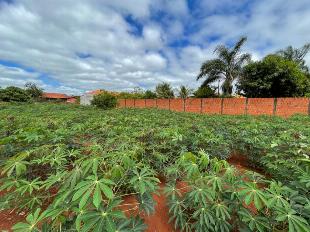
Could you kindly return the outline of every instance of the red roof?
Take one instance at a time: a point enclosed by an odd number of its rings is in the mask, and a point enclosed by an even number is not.
[[[65,94],[57,93],[43,93],[42,96],[43,98],[56,99],[67,99],[71,98],[71,97]]]
[[[97,90],[93,90],[86,93],[93,95],[97,95],[101,93],[102,92],[104,92],[102,90],[98,89]]]

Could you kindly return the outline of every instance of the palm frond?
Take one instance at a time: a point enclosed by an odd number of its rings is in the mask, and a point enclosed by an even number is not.
[[[219,45],[215,48],[214,53],[216,53],[217,54],[219,58],[228,64],[230,63],[232,56],[231,58],[231,53],[227,47],[223,45]]]
[[[205,62],[201,67],[199,75],[197,76],[197,80],[205,76],[208,76],[207,79],[215,79],[219,78],[221,74],[224,74],[225,70],[226,67],[224,62],[222,60],[218,59],[213,59]]]
[[[245,53],[239,56],[235,65],[235,66],[238,70],[239,68],[241,69],[244,64],[245,66],[245,64],[250,62],[251,60],[251,55],[249,53]]]
[[[241,37],[240,39],[236,44],[232,50],[232,54],[234,54],[234,55],[239,53],[242,46],[246,41],[247,39],[247,37]]]

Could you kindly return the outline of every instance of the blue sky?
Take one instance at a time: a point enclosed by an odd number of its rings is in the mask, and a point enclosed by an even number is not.
[[[157,83],[166,81],[172,84],[175,88],[182,84],[195,88],[200,84],[195,78],[203,61],[214,57],[213,51],[216,45],[223,44],[230,46],[243,35],[249,37],[243,51],[251,53],[254,60],[260,59],[267,54],[290,45],[298,47],[310,41],[310,0],[206,0],[112,0],[0,0],[0,86],[5,87],[11,85],[22,86],[29,81],[37,83],[47,91],[62,92],[73,94],[79,94],[89,90],[101,88],[111,90],[131,90],[136,87],[154,89]],[[306,56],[307,62],[310,65],[310,57]]]

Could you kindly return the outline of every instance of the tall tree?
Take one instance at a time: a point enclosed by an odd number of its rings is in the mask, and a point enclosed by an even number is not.
[[[221,88],[224,95],[231,95],[233,88],[233,81],[237,79],[240,75],[242,71],[242,67],[251,60],[250,54],[246,53],[241,53],[241,47],[243,46],[247,39],[246,37],[242,37],[235,45],[234,47],[230,48],[223,45],[218,45],[214,51],[218,57],[217,58],[205,61],[201,66],[199,75],[197,76],[197,80],[202,79],[200,78],[206,77],[206,79],[203,83],[202,86],[208,85],[218,80],[223,79],[223,82]]]
[[[26,91],[32,98],[37,98],[41,97],[43,93],[43,89],[37,86],[35,83],[31,82],[27,82],[25,85]]]
[[[191,95],[192,91],[191,89],[183,85],[181,85],[178,91],[178,96],[181,98],[185,99],[189,97]]]
[[[174,93],[170,84],[165,82],[161,83],[156,86],[156,94],[158,98],[174,98]]]
[[[254,62],[247,65],[244,68],[243,74],[238,83],[237,88],[241,94],[247,97],[294,97],[307,96],[310,92],[310,75],[301,70],[300,66],[296,62],[286,59],[281,56],[277,55],[268,55],[261,61]]]
[[[306,62],[304,59],[304,58],[310,50],[310,43],[308,43],[303,46],[299,48],[293,48],[292,46],[288,46],[288,47],[277,52],[277,54],[281,56],[286,59],[296,62],[300,67],[303,71],[309,72],[309,68],[307,67]]]

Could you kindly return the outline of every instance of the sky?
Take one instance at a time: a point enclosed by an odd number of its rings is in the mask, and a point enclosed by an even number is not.
[[[137,87],[144,89],[154,89],[159,82],[168,82],[175,88],[183,84],[195,89],[201,82],[195,80],[203,61],[214,58],[214,48],[219,44],[231,46],[242,36],[247,36],[248,40],[242,51],[251,53],[254,60],[260,59],[266,55],[288,46],[300,47],[310,41],[310,0],[304,0],[165,0],[0,0],[0,86],[4,87],[12,85],[21,87],[27,82],[33,82],[44,88],[45,91],[72,94],[81,94],[88,90],[101,89],[116,91],[130,91]],[[310,54],[305,58],[310,66]]]

